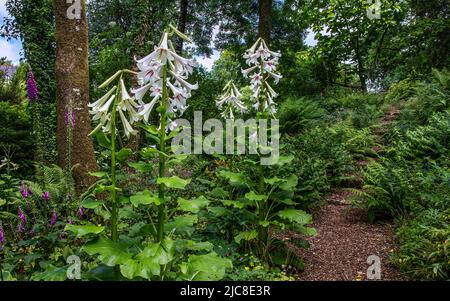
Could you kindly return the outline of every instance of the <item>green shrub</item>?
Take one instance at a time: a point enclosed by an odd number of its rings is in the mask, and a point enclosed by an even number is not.
[[[278,115],[283,132],[290,133],[299,133],[319,123],[324,116],[326,112],[318,103],[318,102],[304,98],[287,98],[281,105],[279,110]]]
[[[441,211],[434,209],[428,209],[418,214],[414,219],[403,218],[397,231],[397,235],[400,246],[400,250],[393,258],[394,263],[407,275],[412,278],[423,280],[448,280],[450,275],[450,266],[448,261],[450,257],[450,210]]]
[[[34,144],[31,131],[31,122],[30,118],[22,107],[8,104],[4,102],[0,102],[0,157],[2,169],[0,169],[0,172],[10,173],[15,176],[25,177],[33,174],[32,161],[34,158]],[[17,169],[11,165],[12,163],[17,164]],[[11,164],[4,164],[8,162]]]

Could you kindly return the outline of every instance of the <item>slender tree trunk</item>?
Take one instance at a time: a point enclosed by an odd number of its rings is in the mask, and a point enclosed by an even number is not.
[[[270,42],[270,35],[272,28],[272,8],[273,0],[259,0],[259,8],[258,12],[259,14],[258,35],[262,38],[268,43]]]
[[[73,175],[77,194],[81,193],[84,189],[93,183],[94,179],[86,174],[97,169],[92,140],[88,135],[91,130],[91,121],[88,109],[89,97],[88,43],[88,26],[86,14],[85,0],[76,0],[69,4],[66,0],[53,0],[56,23],[56,45],[57,49],[55,70],[57,87],[57,134],[59,165],[63,168],[73,167]],[[74,125],[71,136],[66,121],[66,114],[69,113],[69,118],[73,111]]]
[[[188,8],[188,0],[180,0],[180,12],[178,21],[178,25],[177,27],[180,32],[185,33],[186,33],[187,20]],[[176,48],[177,52],[181,55],[182,54],[183,46],[183,39],[179,38],[178,41]]]

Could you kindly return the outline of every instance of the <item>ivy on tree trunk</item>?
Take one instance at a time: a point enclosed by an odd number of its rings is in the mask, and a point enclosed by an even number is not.
[[[64,168],[73,167],[73,175],[77,193],[81,192],[93,183],[94,179],[86,174],[97,169],[92,140],[88,136],[91,130],[91,121],[88,110],[89,96],[88,42],[88,26],[85,7],[85,1],[80,1],[81,5],[78,10],[76,4],[68,4],[66,0],[54,0],[54,7],[56,23],[56,42],[57,47],[55,72],[57,84],[57,136],[59,160],[60,166]],[[67,132],[66,116],[67,112],[73,112],[74,124],[72,143],[67,143]],[[70,148],[72,149],[69,157]]]

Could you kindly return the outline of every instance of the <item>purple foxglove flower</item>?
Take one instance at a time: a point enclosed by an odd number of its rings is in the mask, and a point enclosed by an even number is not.
[[[34,233],[33,227],[32,226],[29,232],[29,235],[33,235]]]
[[[24,187],[26,186],[24,184],[22,181],[20,189],[21,195],[25,198],[27,198],[29,195],[29,187],[28,189]]]
[[[0,251],[3,250],[4,240],[4,231],[2,226],[0,224]]]
[[[43,193],[43,197],[44,201],[48,202],[49,200],[49,198],[50,196],[48,191],[46,191]]]
[[[57,216],[56,212],[54,210],[53,212],[50,225],[53,226],[56,224]]]
[[[61,232],[59,238],[61,240],[65,239],[65,232]]]
[[[67,110],[65,114],[65,123],[68,128],[69,126],[73,129],[75,126],[75,120],[74,111],[72,110]]]
[[[29,101],[32,102],[38,98],[38,91],[37,84],[35,80],[33,72],[30,70],[28,73],[28,78],[26,82],[27,89],[27,93]]]
[[[67,223],[68,224],[72,225],[73,224],[73,220],[69,217]]]
[[[81,218],[83,217],[85,211],[83,207],[80,207],[78,211],[78,217]]]
[[[26,221],[26,217],[21,207],[19,207],[18,210],[18,216],[20,220],[19,229],[19,233],[20,233],[24,232],[27,220]]]

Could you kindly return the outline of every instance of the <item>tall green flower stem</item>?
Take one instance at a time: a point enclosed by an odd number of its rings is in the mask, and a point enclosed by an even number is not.
[[[117,119],[116,115],[117,101],[119,97],[120,90],[119,85],[116,90],[116,94],[114,99],[111,116],[111,164],[110,168],[111,172],[111,200],[112,204],[111,213],[111,236],[113,241],[118,241],[118,206],[117,202],[116,179],[116,125]],[[120,76],[120,80],[122,80],[122,73]]]
[[[111,195],[111,206],[110,210],[111,216],[111,237],[113,241],[118,241],[118,212],[117,191],[118,191],[116,179],[116,169],[117,161],[116,142],[119,137],[117,135],[118,131],[117,127],[118,117],[117,119],[118,109],[120,109],[119,113],[124,132],[126,137],[136,133],[123,113],[125,110],[133,124],[137,115],[135,109],[137,106],[129,95],[125,86],[123,79],[123,74],[128,73],[137,76],[136,72],[125,69],[118,71],[98,87],[101,89],[108,87],[111,83],[117,79],[117,83],[102,97],[88,106],[92,109],[90,113],[94,115],[93,120],[99,120],[99,125],[88,135],[91,136],[101,130],[105,133],[111,133],[111,138],[108,146],[111,152],[110,179],[111,184],[107,189]],[[108,140],[104,135],[102,140]]]
[[[160,151],[159,158],[159,171],[158,175],[161,179],[165,176],[166,170],[166,164],[165,151],[167,118],[168,97],[167,88],[167,65],[164,65],[163,69],[163,73],[162,96],[162,102],[160,112],[161,119],[160,120],[160,124],[159,137],[160,141],[159,150]],[[165,191],[165,186],[161,183],[158,188],[158,197],[161,203],[158,208],[157,240],[159,242],[163,241],[164,233],[164,226],[166,218]]]

